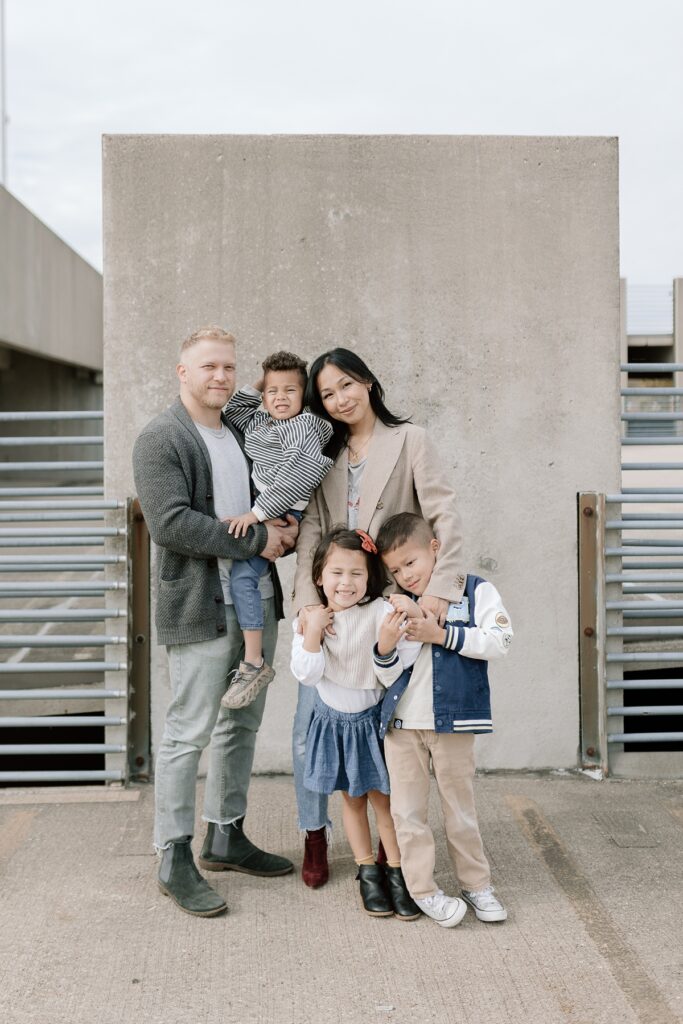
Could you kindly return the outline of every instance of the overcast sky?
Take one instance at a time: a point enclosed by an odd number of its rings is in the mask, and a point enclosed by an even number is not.
[[[101,269],[100,141],[102,133],[283,133],[404,133],[618,135],[620,140],[622,274],[635,283],[666,283],[683,273],[683,8],[681,0],[563,0],[390,0],[94,0],[6,0],[6,34],[9,190],[89,261]]]

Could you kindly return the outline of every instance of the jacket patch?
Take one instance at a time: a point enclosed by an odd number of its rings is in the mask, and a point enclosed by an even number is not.
[[[510,625],[510,621],[504,614],[499,612],[495,617],[496,624],[502,628],[506,628]]]
[[[446,622],[469,622],[470,617],[469,600],[468,596],[463,596],[462,600],[457,603],[451,603],[448,608],[446,618]]]

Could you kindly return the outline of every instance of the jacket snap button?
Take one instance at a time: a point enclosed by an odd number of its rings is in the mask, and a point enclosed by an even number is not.
[[[440,657],[440,652],[437,651],[433,653],[436,658]]]
[[[382,501],[378,502],[376,507],[378,511],[379,510],[382,510],[384,507],[384,505]]]
[[[440,685],[436,685],[434,689],[435,689],[436,692],[441,692],[441,687]]]
[[[442,719],[437,719],[436,724],[440,726],[440,725],[444,724],[443,723]]]
[[[398,700],[398,696],[396,695],[395,694],[393,698],[396,702]]]

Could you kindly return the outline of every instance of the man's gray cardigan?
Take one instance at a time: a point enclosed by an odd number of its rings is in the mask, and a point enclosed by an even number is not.
[[[144,516],[152,539],[159,548],[156,624],[159,644],[170,645],[210,640],[226,634],[226,616],[217,558],[244,559],[260,553],[267,543],[267,529],[261,522],[251,527],[245,537],[237,539],[229,534],[227,525],[216,518],[214,503],[210,456],[201,436],[179,397],[173,404],[147,424],[135,442],[133,456],[135,484]],[[282,617],[282,593],[274,564],[271,569],[278,617]],[[242,447],[242,437],[231,424],[224,421]]]

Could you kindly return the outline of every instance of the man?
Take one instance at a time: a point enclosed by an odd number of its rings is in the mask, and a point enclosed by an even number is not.
[[[249,704],[236,710],[221,709],[221,700],[240,661],[243,640],[230,598],[230,560],[262,555],[272,562],[294,545],[298,528],[294,520],[258,523],[238,540],[229,533],[226,518],[241,514],[252,505],[249,467],[239,434],[225,419],[221,411],[235,390],[235,337],[218,327],[201,328],[183,342],[176,371],[180,382],[180,398],[145,427],[135,442],[133,457],[136,488],[152,540],[159,546],[156,623],[159,642],[167,646],[172,694],[155,769],[155,846],[161,855],[159,886],[183,911],[198,916],[212,916],[228,910],[225,902],[208,884],[195,867],[190,844],[194,830],[196,777],[202,749],[210,743],[204,812],[209,827],[199,862],[207,871],[234,870],[265,876],[286,874],[294,868],[288,859],[261,851],[248,840],[242,829],[256,736],[265,706],[266,688]],[[265,658],[271,665],[277,636],[277,617],[282,617],[279,581],[273,566],[260,583],[265,620],[263,640]]]

